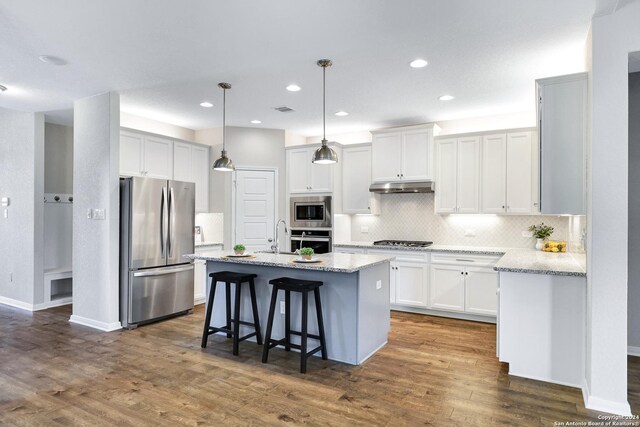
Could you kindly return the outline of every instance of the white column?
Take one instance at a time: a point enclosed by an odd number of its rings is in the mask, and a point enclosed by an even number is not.
[[[70,321],[106,331],[121,329],[119,314],[119,137],[120,117],[119,94],[110,92],[79,100],[74,103],[74,173],[73,177],[74,195],[73,230],[73,312]],[[104,219],[89,218],[87,212],[91,210],[104,210]]]

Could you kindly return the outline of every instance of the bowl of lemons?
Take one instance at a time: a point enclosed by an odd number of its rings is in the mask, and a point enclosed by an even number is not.
[[[557,253],[562,252],[566,252],[566,248],[567,246],[566,242],[562,241],[548,241],[544,243],[543,251],[548,252]]]

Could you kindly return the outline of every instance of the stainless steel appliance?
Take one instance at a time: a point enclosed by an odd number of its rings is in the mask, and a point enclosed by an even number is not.
[[[430,181],[425,181],[421,182],[395,182],[375,183],[370,186],[369,191],[373,193],[386,194],[409,193],[425,193],[434,192],[434,183]]]
[[[393,240],[382,240],[380,241],[375,241],[372,245],[381,246],[393,246],[398,247],[417,248],[421,248],[428,247],[434,243],[430,241],[415,241]]]
[[[291,228],[332,228],[332,196],[316,196],[314,197],[290,197],[290,224]]]
[[[332,252],[332,239],[330,230],[309,230],[291,229],[291,252],[295,252],[303,247],[314,248],[314,252],[320,254]]]
[[[195,190],[195,183],[137,177],[120,178],[120,232],[120,316],[123,327],[134,328],[139,324],[192,310],[194,303],[194,264],[182,256],[194,252]]]

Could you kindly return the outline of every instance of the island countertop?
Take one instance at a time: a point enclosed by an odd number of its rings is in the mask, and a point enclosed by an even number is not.
[[[269,266],[318,271],[322,271],[344,273],[352,273],[393,260],[393,257],[382,255],[354,254],[336,253],[316,254],[316,257],[322,261],[315,263],[297,263],[292,260],[298,258],[298,255],[263,253],[254,253],[249,257],[228,257],[234,252],[226,251],[208,251],[195,254],[185,255],[186,258],[230,263]]]

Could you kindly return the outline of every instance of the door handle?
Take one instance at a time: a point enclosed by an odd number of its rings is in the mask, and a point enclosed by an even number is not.
[[[169,204],[168,233],[168,243],[167,247],[168,257],[172,257],[173,253],[173,249],[174,239],[173,239],[175,215],[174,192],[173,186],[169,191],[169,198],[168,202]]]
[[[193,270],[194,268],[193,264],[190,264],[186,266],[172,268],[168,269],[167,268],[159,269],[148,270],[136,272],[134,273],[134,277],[148,277],[165,275]]]
[[[269,238],[267,239],[269,243],[273,242],[273,239],[271,238]]]
[[[168,213],[167,202],[167,198],[166,187],[163,187],[161,197],[161,204],[160,227],[160,234],[161,252],[161,256],[165,258],[166,246],[167,230],[168,223],[167,219]]]

